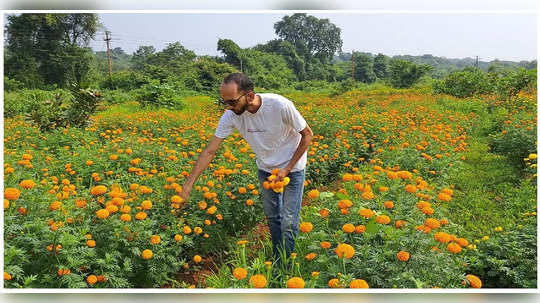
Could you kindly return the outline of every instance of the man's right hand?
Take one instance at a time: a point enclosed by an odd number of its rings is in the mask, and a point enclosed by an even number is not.
[[[186,207],[191,191],[191,188],[183,185],[182,190],[178,195],[182,198],[183,202],[181,207],[182,209]]]

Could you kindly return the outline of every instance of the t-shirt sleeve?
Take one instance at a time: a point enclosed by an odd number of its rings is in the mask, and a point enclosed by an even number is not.
[[[220,119],[214,135],[219,138],[225,138],[231,134],[234,129],[234,125],[229,111],[226,111],[222,116]]]
[[[287,100],[284,104],[283,108],[282,109],[282,114],[283,122],[287,125],[291,126],[295,131],[299,132],[306,128],[307,124],[305,120],[299,112],[295,107],[293,103],[289,100]]]

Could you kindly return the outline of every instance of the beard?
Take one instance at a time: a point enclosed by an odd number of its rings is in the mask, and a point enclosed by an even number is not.
[[[234,110],[232,110],[236,115],[240,115],[244,113],[247,109],[248,106],[247,101],[238,111]]]

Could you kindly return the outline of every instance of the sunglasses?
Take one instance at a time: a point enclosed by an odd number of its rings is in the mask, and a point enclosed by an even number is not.
[[[249,92],[242,95],[236,99],[230,100],[224,100],[224,99],[220,97],[218,100],[219,103],[223,105],[227,105],[232,106],[234,107],[239,100],[244,96],[248,94]]]

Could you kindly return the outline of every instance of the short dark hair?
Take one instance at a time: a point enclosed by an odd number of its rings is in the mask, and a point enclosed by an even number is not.
[[[244,74],[242,73],[233,73],[228,75],[224,78],[223,83],[226,84],[233,82],[237,84],[238,88],[239,91],[248,92],[250,92],[254,90],[254,86],[253,82]]]

